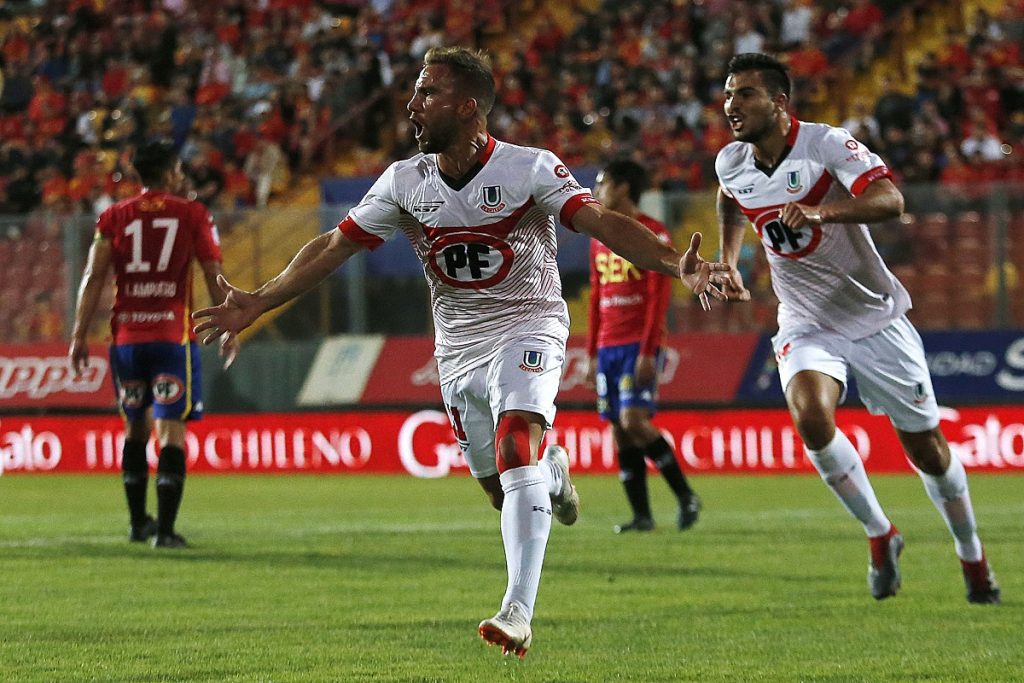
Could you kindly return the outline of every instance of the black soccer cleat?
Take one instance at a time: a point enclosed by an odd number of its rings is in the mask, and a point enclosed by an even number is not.
[[[638,532],[649,532],[653,530],[655,526],[652,518],[646,517],[638,517],[625,524],[617,525],[613,528],[615,533]]]
[[[187,548],[189,545],[184,537],[176,533],[172,533],[170,534],[159,534],[154,538],[153,545],[154,548]]]
[[[677,526],[680,531],[686,530],[691,527],[698,521],[702,507],[702,502],[699,496],[695,493],[691,492],[680,504],[677,519]]]
[[[129,542],[145,542],[157,534],[158,528],[157,521],[151,516],[147,515],[145,521],[140,525],[131,525],[129,532]]]
[[[975,562],[968,562],[961,559],[961,563],[966,589],[967,589],[966,598],[969,603],[976,604],[1001,604],[1001,590],[998,584],[994,573],[983,555],[982,560]]]
[[[868,569],[867,581],[872,595],[878,601],[889,597],[895,596],[901,585],[901,577],[899,565],[899,559],[904,547],[904,541],[902,536],[898,531],[895,526],[891,526],[889,532],[881,537],[869,538],[871,553],[871,558]]]

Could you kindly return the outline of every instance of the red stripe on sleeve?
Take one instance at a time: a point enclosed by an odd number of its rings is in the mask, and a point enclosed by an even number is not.
[[[870,183],[881,178],[891,178],[893,173],[885,166],[879,166],[864,173],[855,180],[851,187],[851,195],[860,196]]]
[[[598,200],[588,193],[576,195],[570,198],[563,206],[560,212],[559,219],[562,225],[575,232],[579,232],[572,225],[572,218],[581,207],[587,204],[598,203]]]
[[[362,228],[348,215],[344,220],[339,223],[337,227],[348,238],[372,251],[373,250],[384,244],[384,240],[379,237],[368,232]]]

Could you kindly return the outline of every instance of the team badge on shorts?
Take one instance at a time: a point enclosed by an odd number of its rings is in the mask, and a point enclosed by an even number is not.
[[[928,400],[929,396],[924,387],[923,383],[917,383],[914,388],[914,403],[918,405],[925,403]]]
[[[524,351],[523,361],[519,367],[522,371],[538,373],[543,371],[543,353],[538,351]]]
[[[160,374],[155,377],[153,383],[153,392],[155,402],[162,404],[169,405],[174,403],[181,397],[184,392],[184,387],[182,382],[178,377],[168,374]]]
[[[125,381],[120,384],[120,399],[124,408],[129,409],[139,408],[143,405],[145,394],[145,386],[144,382],[136,381]]]

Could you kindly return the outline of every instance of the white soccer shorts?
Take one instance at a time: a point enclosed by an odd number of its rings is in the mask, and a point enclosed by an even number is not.
[[[834,378],[844,386],[840,402],[845,399],[848,368],[856,381],[861,400],[872,414],[887,415],[896,428],[908,432],[925,432],[939,425],[939,413],[921,337],[904,315],[879,332],[863,339],[851,340],[837,333],[806,327],[782,330],[772,340],[783,390],[797,373],[804,370],[814,370]]]
[[[554,404],[558,391],[565,354],[565,342],[552,337],[532,336],[505,340],[498,352],[489,362],[476,367],[441,386],[442,397],[454,431],[472,475],[477,479],[497,474],[495,432],[498,419],[502,413],[512,410],[528,411],[541,415],[549,428],[553,422],[556,410]]]

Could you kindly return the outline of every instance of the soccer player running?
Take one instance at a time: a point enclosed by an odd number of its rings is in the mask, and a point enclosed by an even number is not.
[[[111,206],[100,215],[78,295],[69,359],[77,378],[90,361],[86,338],[110,270],[114,271],[116,292],[111,323],[113,337],[110,359],[115,388],[125,424],[125,440],[122,458],[123,481],[130,515],[129,540],[143,543],[153,536],[154,548],[178,548],[187,546],[186,539],[176,532],[175,525],[183,494],[186,473],[185,422],[202,417],[200,356],[189,318],[192,307],[192,262],[199,261],[212,302],[221,302],[225,296],[216,281],[221,274],[221,255],[216,228],[204,205],[176,196],[185,181],[173,143],[162,140],[145,143],[134,153],[132,163],[146,189],[140,194]],[[148,467],[146,446],[155,426],[160,455],[156,471],[157,519],[147,514]],[[225,338],[221,351],[229,366],[238,347],[235,337]]]
[[[578,497],[568,475],[568,459],[562,447],[552,447],[538,460],[539,443],[553,418],[568,329],[567,308],[561,296],[556,260],[555,216],[567,227],[597,237],[641,267],[678,276],[708,305],[707,295],[724,296],[708,283],[711,272],[729,267],[705,262],[697,254],[700,237],[696,234],[685,256],[653,236],[645,227],[600,205],[552,152],[495,141],[487,132],[487,117],[495,98],[494,78],[486,55],[463,48],[441,47],[429,50],[407,107],[421,154],[391,165],[337,228],[308,242],[282,272],[253,292],[242,291],[221,280],[228,294],[224,304],[194,313],[205,344],[224,334],[231,338],[265,312],[305,292],[362,249],[371,249],[402,233],[420,259],[430,288],[442,397],[469,468],[501,515],[500,524],[508,571],[507,589],[497,615],[480,623],[479,634],[487,641],[522,657],[532,643],[531,623],[552,514],[563,524],[573,524],[578,513]]]
[[[652,423],[655,406],[660,349],[665,333],[665,319],[671,292],[671,280],[661,273],[639,269],[597,240],[592,240],[590,251],[590,278],[591,290],[587,342],[588,356],[587,379],[598,391],[598,411],[603,419],[610,421],[618,455],[620,475],[633,515],[632,520],[615,527],[616,533],[651,531],[655,526],[650,508],[647,481],[647,458],[654,462],[678,500],[677,526],[681,530],[688,529],[698,520],[701,500],[690,487],[671,446]],[[663,224],[639,211],[638,204],[648,182],[647,173],[639,163],[626,159],[610,162],[597,177],[595,196],[605,207],[635,219],[664,243],[671,243],[671,237]]]
[[[747,220],[752,223],[766,251],[775,292],[780,302],[778,312],[779,331],[773,340],[781,381],[794,424],[817,471],[850,513],[863,525],[871,546],[868,582],[872,595],[879,600],[895,595],[900,585],[899,558],[905,541],[879,505],[856,448],[836,426],[835,409],[845,396],[848,372],[856,379],[863,402],[871,412],[888,416],[928,495],[951,531],[971,603],[998,603],[1001,591],[987,562],[977,531],[964,466],[951,452],[939,426],[939,414],[920,336],[904,315],[911,305],[909,294],[881,260],[865,224],[899,217],[905,203],[883,161],[843,129],[798,120],[787,112],[791,85],[785,67],[769,56],[751,53],[736,55],[728,65],[724,110],[736,141],[720,150],[716,163],[722,260],[736,265]],[[737,270],[715,275],[731,299],[747,301],[750,297]]]

